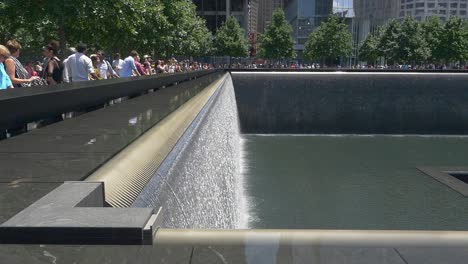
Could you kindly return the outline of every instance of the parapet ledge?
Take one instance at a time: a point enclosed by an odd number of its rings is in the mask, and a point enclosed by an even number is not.
[[[0,244],[112,244],[119,245],[152,244],[154,236],[162,221],[161,209],[155,213],[153,208],[116,208],[106,207],[103,182],[66,182],[13,217],[0,226]]]

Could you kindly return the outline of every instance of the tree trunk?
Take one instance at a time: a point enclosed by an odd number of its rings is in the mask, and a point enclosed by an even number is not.
[[[58,33],[59,38],[60,46],[61,51],[59,51],[59,54],[63,56],[65,53],[66,55],[67,40],[66,36],[64,22],[62,17],[62,20],[59,26]]]

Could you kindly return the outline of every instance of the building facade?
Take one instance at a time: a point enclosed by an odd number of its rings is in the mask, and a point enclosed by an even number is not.
[[[312,31],[320,25],[333,11],[333,0],[292,0],[286,2],[284,7],[287,19],[293,27],[293,31],[292,35],[295,42],[295,49],[300,57],[305,47],[308,37]]]
[[[374,31],[377,27],[386,24],[390,19],[394,19],[398,18],[399,10],[399,0],[354,0],[355,22],[358,28],[357,35],[358,43],[364,40],[370,32]]]
[[[284,9],[285,0],[257,0],[258,4],[258,21],[256,29],[257,34],[258,33],[264,33],[264,32],[266,28],[270,23],[272,19],[273,12],[277,9]]]
[[[422,21],[430,17],[434,16],[439,17],[442,21],[446,21],[451,16],[457,16],[465,18],[468,18],[467,12],[468,10],[468,0],[399,0],[399,12],[398,17],[403,18],[407,16],[412,16],[417,20]]]
[[[445,21],[451,16],[457,16],[468,19],[468,0],[354,0],[354,6],[356,17],[356,22],[359,26],[359,40],[361,41],[365,39],[369,33],[373,31],[378,26],[386,24],[390,19],[403,19],[407,16],[411,16],[420,21],[424,21],[429,17],[437,16],[443,21]]]
[[[236,18],[244,29],[247,31],[249,30],[249,0],[192,0],[197,7],[197,11],[198,15],[202,17],[206,20],[208,28],[214,33],[218,27],[219,28],[224,21],[225,23],[227,16],[232,16]]]

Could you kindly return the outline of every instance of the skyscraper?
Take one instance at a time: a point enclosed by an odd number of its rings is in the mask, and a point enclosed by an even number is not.
[[[258,2],[258,12],[257,33],[264,33],[265,28],[270,24],[272,17],[274,11],[279,8],[283,10],[285,1],[283,0],[257,0]]]
[[[420,21],[433,16],[439,17],[442,21],[446,21],[451,16],[457,16],[465,18],[468,18],[467,12],[468,12],[468,0],[416,0],[418,1],[410,0],[400,0],[399,11],[399,18],[401,19],[407,16],[411,16]]]
[[[355,23],[357,24],[359,29],[358,34],[358,41],[360,42],[364,40],[371,31],[375,30],[379,26],[387,23],[390,19],[394,19],[398,18],[398,14],[399,2],[404,0],[354,0]],[[405,0],[408,1],[415,1],[413,0]]]
[[[304,50],[309,34],[325,20],[333,11],[333,0],[290,0],[285,3],[285,11],[287,19],[291,24],[293,28],[293,38],[296,43],[295,48],[299,53]]]
[[[236,18],[244,29],[248,32],[249,15],[248,4],[248,0],[193,0],[193,1],[197,7],[197,13],[206,20],[208,28],[213,32],[224,22],[228,16],[232,16]]]

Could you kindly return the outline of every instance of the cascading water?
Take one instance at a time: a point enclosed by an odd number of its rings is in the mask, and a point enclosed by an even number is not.
[[[215,93],[158,170],[155,175],[134,203],[133,207],[144,207],[163,208],[164,219],[164,227],[178,228],[213,229],[223,229],[246,228],[247,214],[241,169],[241,141],[237,108],[232,80],[229,75],[223,84]]]

